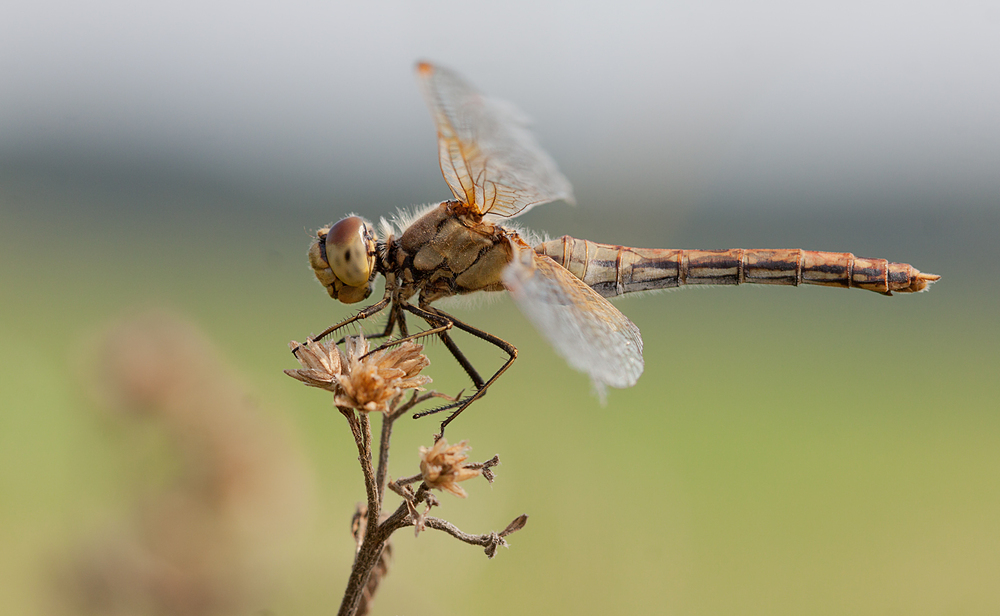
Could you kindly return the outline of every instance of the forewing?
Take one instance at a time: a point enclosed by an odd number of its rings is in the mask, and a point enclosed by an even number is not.
[[[616,308],[564,268],[548,257],[537,255],[529,249],[515,247],[515,257],[504,272],[504,282],[518,306],[556,350],[572,367],[589,374],[602,400],[605,386],[622,388],[634,385],[643,371],[642,340],[638,328]]]
[[[437,127],[440,165],[444,177],[456,198],[474,207],[481,213],[501,218],[515,217],[536,205],[560,199],[572,201],[572,190],[568,180],[559,172],[554,161],[544,152],[528,129],[525,117],[510,104],[484,97],[452,71],[422,61],[417,66],[418,78]]]

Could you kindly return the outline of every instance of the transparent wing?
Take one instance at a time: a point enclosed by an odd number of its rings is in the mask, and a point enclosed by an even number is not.
[[[519,111],[511,105],[484,97],[452,71],[423,62],[417,65],[418,78],[437,127],[441,170],[455,197],[482,213],[502,218],[515,217],[536,205],[560,199],[572,202],[572,188],[549,155],[543,151],[527,127],[527,121]]]
[[[535,254],[531,249],[515,247],[514,258],[505,271],[502,279],[518,306],[556,350],[572,367],[588,374],[603,400],[604,386],[622,388],[634,385],[643,371],[642,340],[638,328],[616,308],[564,268],[548,257]]]

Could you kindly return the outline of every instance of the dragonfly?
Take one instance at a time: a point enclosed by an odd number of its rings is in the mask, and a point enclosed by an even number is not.
[[[696,285],[736,285],[740,284],[811,285],[862,289],[888,295],[923,291],[940,277],[898,262],[856,257],[852,254],[791,249],[744,249],[710,250],[646,249],[599,243],[565,236],[532,245],[506,222],[541,204],[559,200],[573,202],[572,186],[528,129],[523,115],[514,106],[482,95],[454,71],[422,61],[416,65],[417,78],[436,125],[440,168],[454,198],[376,225],[354,214],[319,230],[309,252],[310,266],[331,297],[347,305],[362,302],[371,295],[377,276],[385,277],[384,297],[311,339],[315,341],[388,309],[388,321],[380,338],[410,338],[406,314],[422,319],[431,327],[418,335],[436,334],[475,384],[475,392],[448,405],[414,415],[419,416],[454,408],[441,425],[441,431],[492,386],[517,358],[516,346],[432,306],[437,300],[474,293],[506,291],[543,336],[572,367],[588,374],[602,400],[606,387],[626,388],[635,384],[644,370],[640,329],[607,300],[629,293]],[[503,350],[508,357],[492,376],[484,380],[451,337],[452,329],[462,330]]]

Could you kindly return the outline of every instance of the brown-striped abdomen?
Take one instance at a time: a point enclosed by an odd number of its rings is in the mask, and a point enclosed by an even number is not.
[[[603,296],[612,297],[626,293],[698,284],[731,285],[750,283],[788,285],[810,284],[846,288],[860,288],[888,295],[894,292],[916,292],[924,290],[940,276],[920,272],[908,264],[856,257],[850,253],[807,251],[799,249],[744,249],[710,250],[645,249],[603,244],[564,236],[538,245],[534,251],[554,259]]]

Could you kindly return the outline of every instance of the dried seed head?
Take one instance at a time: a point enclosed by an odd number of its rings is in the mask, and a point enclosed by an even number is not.
[[[336,393],[339,387],[339,378],[348,361],[333,342],[319,342],[310,340],[303,344],[292,341],[289,345],[303,369],[285,370],[286,374],[310,386],[319,388]]]
[[[456,496],[464,498],[468,495],[457,483],[478,476],[481,471],[477,468],[468,468],[463,465],[467,458],[467,452],[471,449],[465,440],[455,445],[449,446],[446,439],[442,437],[430,448],[420,447],[420,454],[421,460],[420,467],[424,482],[431,488],[448,491]]]
[[[429,364],[429,360],[422,354],[423,346],[409,341],[387,349],[379,350],[369,354],[369,342],[362,336],[347,338],[345,342],[346,351],[342,353],[333,343],[309,342],[305,345],[298,346],[297,356],[304,369],[284,371],[289,375],[311,386],[328,390],[336,394],[335,403],[338,407],[356,409],[363,412],[388,412],[406,389],[420,389],[431,381],[430,377],[418,374]],[[293,342],[291,346],[294,350],[297,345]]]
[[[422,354],[423,346],[409,341],[394,347],[368,354],[369,344],[362,336],[346,340],[348,360],[345,373],[340,379],[341,389],[336,398],[336,406],[354,408],[363,412],[388,412],[391,406],[406,389],[420,389],[432,379],[418,373],[429,364],[429,360]]]

